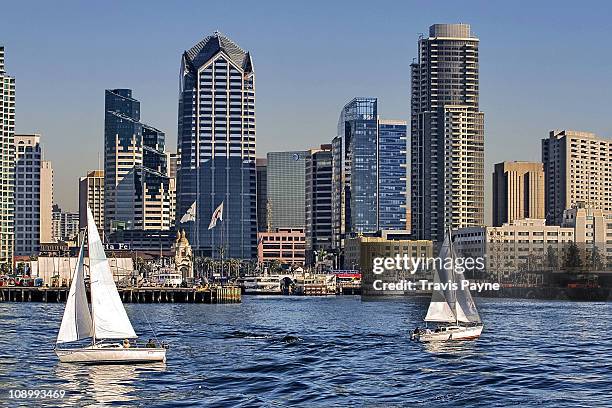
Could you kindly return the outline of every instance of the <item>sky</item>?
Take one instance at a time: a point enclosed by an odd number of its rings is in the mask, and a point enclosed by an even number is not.
[[[610,49],[612,4],[604,1],[571,2],[551,1],[327,1],[167,1],[35,2],[24,0],[3,3],[0,43],[5,46],[6,72],[16,78],[16,133],[41,132],[46,159],[52,161],[55,173],[55,200],[64,210],[77,210],[78,178],[97,166],[103,151],[104,89],[132,88],[134,97],[140,100],[142,121],[167,132],[167,150],[176,151],[178,80],[181,53],[217,29],[253,55],[256,79],[257,154],[262,157],[269,151],[306,149],[330,142],[335,134],[339,112],[346,102],[357,96],[378,97],[381,118],[410,120],[410,64],[416,56],[418,36],[435,23],[469,23],[480,40],[480,106],[485,115],[485,168],[487,221],[490,221],[491,175],[494,163],[506,160],[540,160],[540,142],[553,128],[591,131],[605,137],[612,137],[612,53]]]

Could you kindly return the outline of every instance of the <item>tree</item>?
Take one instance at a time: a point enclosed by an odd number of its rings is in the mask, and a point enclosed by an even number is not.
[[[548,267],[553,269],[558,268],[559,264],[558,254],[557,249],[553,248],[553,246],[549,245],[547,249],[546,260],[547,258],[547,265]]]
[[[569,244],[566,250],[564,262],[564,268],[578,268],[582,266],[582,260],[580,256],[580,251],[576,243],[573,242]]]
[[[595,244],[590,252],[589,261],[592,270],[602,270],[603,268],[603,261],[602,261],[598,246]]]

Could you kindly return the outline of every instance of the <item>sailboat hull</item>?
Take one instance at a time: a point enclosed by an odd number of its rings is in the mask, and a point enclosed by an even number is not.
[[[56,349],[55,352],[61,362],[70,363],[95,364],[149,363],[166,361],[166,348],[124,348],[119,345],[116,347],[103,347],[93,346],[85,348],[71,349]]]
[[[464,327],[460,326],[449,326],[440,328],[439,331],[432,331],[428,330],[417,334],[412,333],[411,338],[418,341],[423,342],[450,341],[460,341],[475,340],[479,338],[483,329],[483,325],[479,325],[477,326]]]

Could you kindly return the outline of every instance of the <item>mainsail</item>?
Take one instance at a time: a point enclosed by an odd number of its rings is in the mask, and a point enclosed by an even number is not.
[[[433,289],[432,297],[427,314],[424,320],[432,322],[449,323],[459,322],[464,323],[480,323],[481,320],[470,292],[469,288],[461,289],[461,282],[465,280],[463,273],[459,273],[455,267],[456,254],[450,242],[450,234],[448,234],[442,245],[439,256],[442,262],[441,268],[434,271],[434,285],[437,283],[455,283],[458,290],[452,290],[451,285],[446,285],[444,289]]]
[[[86,291],[84,280],[84,239],[80,248],[78,259],[73,276],[63,317],[57,339],[57,343],[70,342],[87,338],[92,336],[92,320],[87,300]]]
[[[111,339],[120,338],[133,338],[137,337],[126,313],[114,282],[113,277],[91,210],[87,208],[88,218],[88,235],[89,265],[91,285],[91,300],[95,337]]]

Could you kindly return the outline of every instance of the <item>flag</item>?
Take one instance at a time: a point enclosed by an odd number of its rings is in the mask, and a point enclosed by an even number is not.
[[[196,201],[194,201],[194,202],[183,216],[179,222],[183,223],[196,220]]]
[[[208,227],[208,231],[209,230],[215,227],[218,220],[223,220],[223,202],[221,202],[221,203],[215,210],[212,215],[210,223]]]

